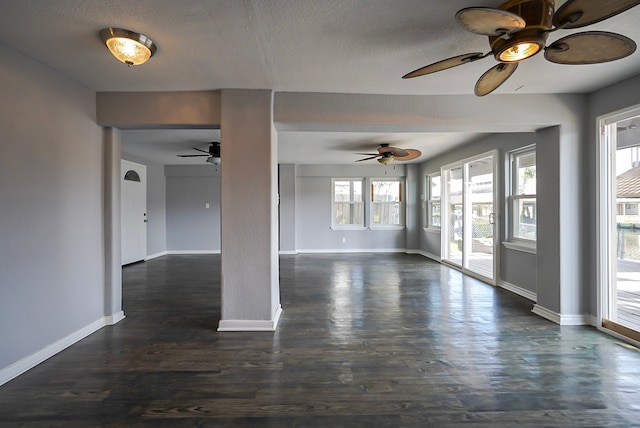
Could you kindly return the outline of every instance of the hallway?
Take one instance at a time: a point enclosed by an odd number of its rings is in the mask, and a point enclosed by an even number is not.
[[[449,426],[536,426],[637,425],[640,412],[640,351],[588,327],[560,327],[531,313],[532,303],[507,291],[492,287],[418,255],[394,254],[319,254],[280,256],[282,317],[276,333],[218,333],[220,255],[168,255],[123,269],[124,310],[127,318],[113,327],[104,328],[0,388],[0,427],[29,426],[197,426],[348,427]]]

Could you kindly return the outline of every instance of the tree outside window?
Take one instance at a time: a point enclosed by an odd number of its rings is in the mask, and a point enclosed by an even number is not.
[[[348,227],[352,226],[363,227],[364,223],[363,200],[362,194],[363,192],[363,183],[361,179],[347,179],[343,180],[337,179],[333,179],[333,216],[332,227]]]
[[[403,227],[402,192],[402,186],[400,180],[371,180],[371,198],[372,202],[371,213],[371,226],[374,227],[394,226],[399,227]]]

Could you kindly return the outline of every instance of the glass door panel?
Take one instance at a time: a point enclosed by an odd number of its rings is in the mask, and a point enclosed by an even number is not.
[[[494,275],[494,170],[493,157],[489,156],[469,163],[468,186],[468,197],[470,209],[470,232],[469,236],[470,246],[468,254],[466,268],[482,276],[493,279]]]
[[[494,212],[496,191],[495,168],[495,154],[480,157],[442,168],[442,175],[445,179],[443,213],[447,221],[443,226],[442,238],[443,242],[442,250],[443,260],[477,276],[488,279],[490,283],[495,283],[495,235],[494,230],[495,216]]]
[[[445,171],[446,188],[448,209],[448,244],[445,258],[450,262],[459,266],[463,265],[463,238],[464,222],[463,199],[463,168],[460,166]]]
[[[640,341],[640,147],[638,143],[640,139],[640,116],[621,120],[611,125],[610,135],[616,134],[609,143],[616,149],[609,151],[615,153],[611,160],[611,171],[609,175],[612,190],[609,204],[610,220],[608,230],[612,231],[609,250],[609,258],[612,262],[607,289],[607,300],[609,304],[603,315],[607,328]]]

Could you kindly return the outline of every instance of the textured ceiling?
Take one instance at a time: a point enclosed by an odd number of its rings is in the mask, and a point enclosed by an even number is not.
[[[427,1],[423,0],[22,0],[0,0],[0,40],[96,91],[154,91],[205,90],[225,88],[267,88],[276,91],[422,95],[441,94],[472,94],[476,79],[496,62],[491,58],[432,75],[408,80],[400,79],[408,71],[441,59],[468,52],[489,50],[486,37],[467,32],[456,23],[454,16],[458,9],[473,6],[497,7],[503,1],[487,0]],[[640,53],[631,56],[612,63],[584,66],[566,66],[548,63],[541,54],[525,61],[516,72],[496,93],[587,93],[640,72]],[[128,68],[110,56],[97,35],[106,26],[122,27],[146,34],[158,43],[158,53],[145,66]],[[588,29],[619,32],[640,42],[640,6]],[[280,157],[289,161],[307,162],[289,150],[298,146],[292,140],[299,137],[313,143],[314,151],[322,152],[322,136],[280,135]],[[207,142],[185,132],[166,135],[184,145]],[[398,138],[390,135],[344,135],[355,145],[361,140]],[[326,162],[330,162],[339,154],[329,148],[340,136],[326,135]],[[451,144],[470,139],[470,134],[440,136]],[[422,141],[428,151],[430,136],[406,135],[404,141]],[[549,42],[579,30],[562,30],[549,36]],[[126,139],[126,144],[147,138],[140,132]],[[312,159],[317,161],[324,154],[318,153]]]

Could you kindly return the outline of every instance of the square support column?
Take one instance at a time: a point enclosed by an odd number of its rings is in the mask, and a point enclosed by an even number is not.
[[[222,90],[221,97],[221,266],[222,273],[221,290],[222,315],[218,331],[275,331],[281,312],[279,292],[277,186],[277,138],[273,122],[273,92],[269,90],[231,90]]]
[[[104,128],[104,184],[104,227],[105,281],[105,299],[104,312],[106,324],[112,325],[126,318],[122,309],[122,278],[121,255],[121,205],[120,201],[121,195],[120,188],[121,160],[121,140],[120,131],[115,128]]]

